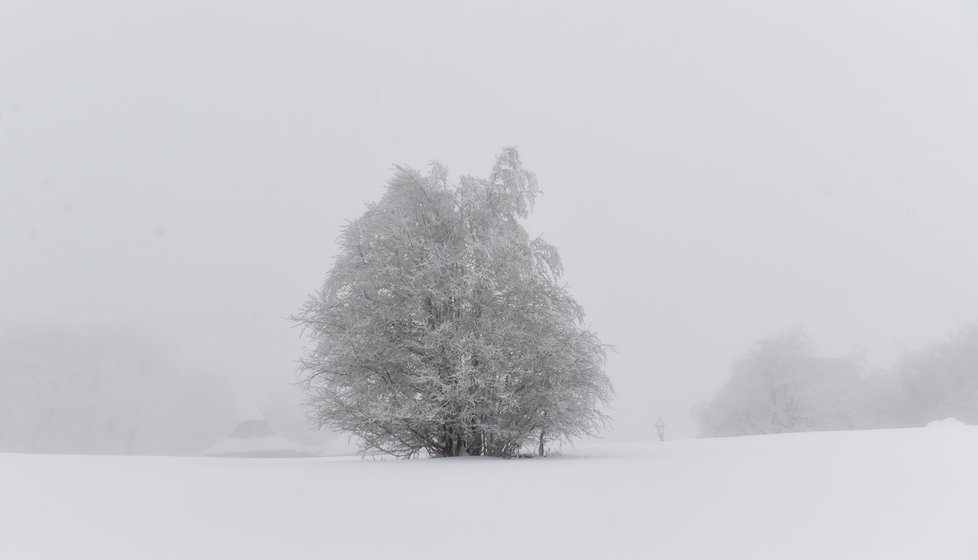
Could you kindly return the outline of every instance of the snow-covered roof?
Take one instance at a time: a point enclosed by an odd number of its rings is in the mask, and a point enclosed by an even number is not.
[[[204,455],[215,456],[248,457],[302,457],[311,455],[302,445],[286,438],[277,433],[265,419],[249,419],[239,423],[228,436],[216,442],[203,452]]]

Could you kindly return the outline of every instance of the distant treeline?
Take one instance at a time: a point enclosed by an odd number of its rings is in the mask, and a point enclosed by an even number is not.
[[[47,326],[27,327],[0,332],[0,452],[149,454],[196,453],[218,438],[233,421],[227,397],[207,374],[177,364],[165,345],[148,335],[124,328]]]
[[[815,355],[809,336],[801,329],[796,328],[754,343],[745,355],[733,365],[731,379],[713,398],[694,409],[703,436],[724,436],[809,431],[908,427],[923,426],[931,421],[952,417],[969,424],[978,424],[978,323],[959,328],[943,341],[904,355],[890,370],[867,373],[862,356],[826,357]]]

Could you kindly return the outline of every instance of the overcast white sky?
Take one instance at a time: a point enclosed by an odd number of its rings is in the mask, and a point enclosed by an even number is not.
[[[379,196],[394,163],[420,167],[439,159],[459,174],[485,175],[501,147],[515,144],[545,191],[528,226],[561,249],[571,289],[588,312],[592,327],[619,350],[607,364],[618,393],[615,437],[652,437],[655,418],[662,415],[673,437],[694,435],[689,409],[723,385],[731,362],[752,342],[800,321],[826,353],[863,346],[872,364],[888,365],[900,352],[939,339],[961,322],[978,319],[978,8],[970,1],[548,2],[244,2],[175,0],[151,3],[6,0],[0,7],[0,326],[15,328],[24,322],[131,325],[171,340],[187,357],[231,378],[261,406],[287,400],[302,341],[286,319],[321,282],[330,264],[340,226]]]

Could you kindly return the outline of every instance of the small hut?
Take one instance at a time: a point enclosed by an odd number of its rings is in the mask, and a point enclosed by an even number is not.
[[[288,439],[277,433],[267,421],[261,418],[252,418],[239,423],[229,435],[210,446],[203,454],[209,456],[235,457],[282,458],[309,457],[313,455],[306,450],[302,444]]]

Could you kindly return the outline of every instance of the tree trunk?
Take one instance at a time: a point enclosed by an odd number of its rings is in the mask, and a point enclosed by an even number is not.
[[[471,431],[471,441],[466,442],[466,454],[473,456],[480,456],[486,454],[484,442],[484,436],[481,432],[475,431]]]
[[[538,453],[540,457],[543,457],[545,453],[545,431],[541,430],[539,438],[539,444]]]

